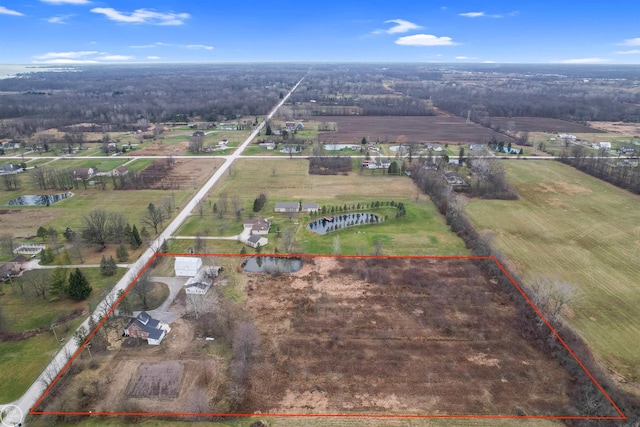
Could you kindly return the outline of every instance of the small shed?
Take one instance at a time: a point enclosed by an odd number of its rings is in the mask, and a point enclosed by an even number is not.
[[[175,275],[180,276],[195,277],[202,266],[202,259],[198,257],[176,257],[174,265]]]

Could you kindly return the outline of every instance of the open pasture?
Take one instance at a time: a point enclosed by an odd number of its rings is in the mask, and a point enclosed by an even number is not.
[[[557,162],[519,162],[505,163],[508,179],[517,189],[521,199],[513,201],[473,200],[466,205],[466,211],[479,230],[491,238],[493,246],[502,252],[526,283],[545,277],[573,284],[577,290],[566,312],[566,321],[579,331],[595,354],[620,382],[622,386],[640,396],[640,319],[637,314],[640,301],[638,282],[640,267],[637,262],[640,252],[640,197]]]
[[[502,129],[506,131],[523,132],[567,133],[569,134],[584,133],[602,133],[603,131],[599,129],[595,125],[592,127],[559,119],[535,117],[491,117],[490,121],[492,125],[497,125]]]

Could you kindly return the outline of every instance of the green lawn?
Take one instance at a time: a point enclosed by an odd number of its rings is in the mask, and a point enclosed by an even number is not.
[[[472,200],[467,206],[466,210],[477,227],[494,236],[493,245],[506,255],[511,265],[526,281],[543,276],[569,281],[579,288],[579,295],[571,304],[572,313],[568,320],[584,337],[600,360],[636,386],[640,381],[640,319],[638,315],[640,266],[637,262],[640,252],[640,197],[606,183],[558,162],[546,161],[519,161],[505,163],[509,181],[517,188],[521,200],[511,201]]]
[[[109,277],[101,276],[98,268],[81,269],[94,289],[86,301],[76,302],[66,299],[54,302],[47,301],[33,295],[32,290],[25,284],[25,295],[20,294],[17,285],[2,285],[4,294],[0,300],[3,315],[9,331],[15,332],[42,327],[49,329],[54,320],[78,308],[84,309],[86,313],[94,310],[106,289],[111,288],[124,273],[125,269],[119,269],[116,275]],[[24,341],[0,343],[0,372],[12,372],[10,376],[5,375],[0,383],[0,402],[10,402],[22,395],[48,363],[59,347],[52,332],[48,331]],[[75,329],[88,316],[85,315],[57,326],[56,331],[58,338],[70,339]]]
[[[444,220],[427,197],[422,194],[407,176],[384,176],[381,171],[351,172],[348,176],[340,175],[310,176],[307,171],[308,164],[307,160],[260,160],[242,159],[233,164],[231,175],[216,185],[205,201],[202,218],[197,208],[176,233],[182,236],[231,236],[239,234],[242,230],[241,220],[232,214],[232,198],[236,197],[244,219],[252,215],[265,217],[272,220],[268,247],[262,248],[263,252],[283,251],[282,234],[289,229],[295,232],[297,245],[293,250],[309,253],[333,253],[334,236],[339,236],[341,254],[371,253],[375,242],[380,242],[383,253],[403,255],[418,254],[469,254],[463,243],[455,234],[450,232]],[[328,207],[349,204],[383,202],[403,201],[407,208],[406,216],[395,220],[396,209],[392,207],[359,210],[378,214],[382,217],[388,216],[389,220],[383,223],[351,227],[321,236],[304,228],[314,218],[298,212],[292,219],[281,213],[274,213],[274,206],[277,201],[302,201],[315,202]],[[203,240],[210,251],[218,253],[238,253],[242,246],[238,241]],[[267,202],[262,212],[255,214],[252,210],[254,199],[261,193],[267,194]],[[220,206],[222,193],[227,193],[228,213],[221,218],[213,210],[213,205]],[[173,240],[172,251],[184,251],[195,242],[191,240]],[[276,232],[279,227],[282,232],[279,237]],[[253,248],[246,248],[249,253],[253,253]]]

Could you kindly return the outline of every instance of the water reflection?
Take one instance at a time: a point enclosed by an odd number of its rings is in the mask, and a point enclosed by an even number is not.
[[[266,256],[258,256],[254,257],[250,257],[243,263],[242,268],[244,272],[265,273],[273,274],[282,273],[290,273],[298,271],[302,268],[302,260],[299,258]]]
[[[68,193],[63,193],[51,195],[25,195],[15,198],[4,204],[6,206],[49,206],[61,200],[71,197],[74,194],[70,192]]]
[[[308,229],[319,234],[325,234],[329,232],[336,231],[342,228],[380,222],[381,218],[375,214],[367,213],[350,213],[348,214],[343,214],[330,217],[324,217],[314,221],[307,225],[307,229]]]

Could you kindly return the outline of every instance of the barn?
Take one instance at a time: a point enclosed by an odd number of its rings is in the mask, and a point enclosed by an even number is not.
[[[195,277],[202,266],[202,259],[199,257],[176,257],[174,265],[175,275],[180,276]]]

